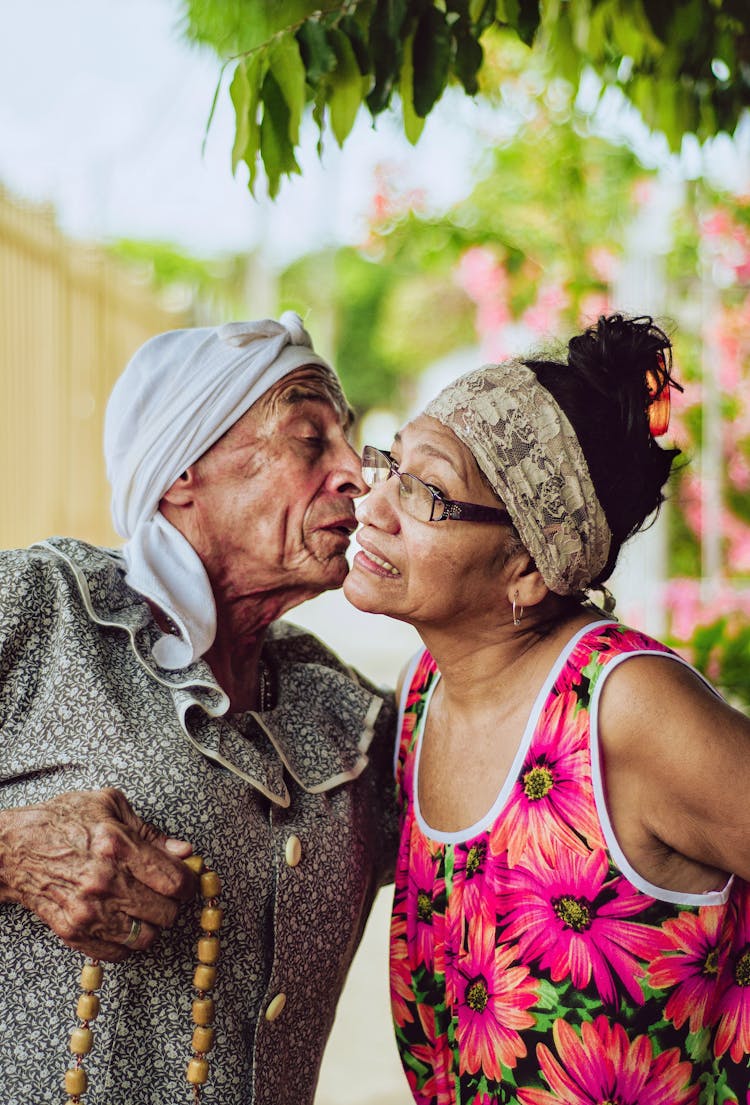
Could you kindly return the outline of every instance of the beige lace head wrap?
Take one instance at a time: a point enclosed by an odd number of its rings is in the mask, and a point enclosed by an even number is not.
[[[474,370],[448,385],[422,412],[449,427],[470,450],[486,478],[507,509],[520,536],[550,590],[561,595],[578,593],[589,588],[606,564],[612,536],[603,510],[597,498],[584,456],[570,422],[547,389],[540,384],[532,370],[520,362],[511,361]]]

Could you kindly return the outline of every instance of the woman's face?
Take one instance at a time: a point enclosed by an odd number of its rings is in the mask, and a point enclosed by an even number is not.
[[[373,488],[357,508],[357,519],[362,525],[355,538],[361,547],[343,587],[347,598],[355,606],[368,612],[385,614],[420,627],[470,621],[488,612],[500,598],[510,529],[504,524],[457,521],[422,522],[405,511],[400,500],[398,479],[393,477]],[[452,431],[433,418],[421,415],[397,434],[390,454],[400,471],[410,473],[439,490],[445,498],[494,507],[500,504],[483,479],[472,455]]]

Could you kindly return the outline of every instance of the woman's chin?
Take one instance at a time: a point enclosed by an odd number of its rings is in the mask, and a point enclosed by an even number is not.
[[[387,604],[383,601],[382,597],[374,593],[372,582],[369,578],[364,578],[365,573],[355,565],[350,570],[343,584],[343,593],[348,602],[356,608],[364,612],[376,614],[388,614]]]

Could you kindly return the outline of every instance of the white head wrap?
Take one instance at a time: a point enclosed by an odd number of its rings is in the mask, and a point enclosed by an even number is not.
[[[160,500],[176,479],[214,444],[271,387],[295,369],[312,364],[327,369],[337,390],[338,381],[329,365],[313,351],[310,337],[297,314],[288,310],[278,321],[235,322],[218,327],[171,331],[152,338],[136,352],[112,390],[105,417],[104,445],[107,473],[112,489],[111,507],[115,530],[127,540],[123,550],[129,585],[160,607],[179,630],[180,637],[165,635],[154,645],[154,658],[167,669],[182,668],[207,652],[216,634],[216,610],[211,586],[199,557],[185,538],[158,511]]]
[[[520,536],[550,590],[563,596],[588,589],[607,563],[612,533],[595,491],[586,460],[571,423],[550,392],[538,380],[534,372],[522,362],[512,361],[496,365],[487,365],[452,382],[422,411],[450,428],[472,453],[479,467],[507,509]]]

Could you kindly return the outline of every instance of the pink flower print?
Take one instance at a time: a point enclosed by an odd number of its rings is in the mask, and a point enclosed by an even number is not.
[[[742,883],[742,889],[737,901],[737,926],[731,950],[724,969],[725,986],[718,1003],[719,1021],[714,1042],[715,1055],[720,1058],[728,1049],[734,1063],[743,1063],[750,1052],[750,886]]]
[[[419,831],[416,821],[412,821],[411,828],[409,866],[406,899],[404,908],[407,918],[407,936],[409,952],[409,965],[413,971],[422,963],[431,971],[441,969],[442,963],[435,964],[435,948],[442,947],[444,934],[444,916],[436,908],[436,899],[444,894],[445,886],[444,879],[438,877],[438,869],[441,850],[439,845],[435,845],[436,850],[434,854],[429,844]]]
[[[515,963],[517,948],[496,945],[494,925],[479,915],[470,922],[467,951],[461,960],[457,991],[457,1041],[460,1057],[460,1074],[482,1071],[489,1078],[500,1081],[503,1065],[512,1069],[527,1050],[518,1031],[531,1027],[536,1019],[527,1010],[537,1002],[538,982],[529,976],[528,968]]]
[[[496,888],[496,868],[499,860],[489,852],[487,837],[484,834],[469,841],[454,846],[453,886],[450,901],[450,909],[458,909],[468,917],[480,912],[485,913],[488,919],[494,919],[495,913],[494,895]]]
[[[520,959],[528,964],[538,959],[541,970],[548,970],[554,983],[568,977],[579,992],[588,987],[592,978],[601,999],[616,1007],[619,1001],[617,983],[618,979],[633,1002],[642,1005],[644,998],[639,984],[644,972],[639,959],[649,960],[667,945],[667,939],[659,929],[625,919],[647,909],[654,902],[620,876],[607,882],[608,860],[606,851],[598,850],[585,856],[559,848],[550,864],[540,856],[536,864],[509,869],[502,880],[503,891],[498,897],[498,913],[503,914],[502,940],[512,943],[517,941]]]
[[[415,999],[412,988],[412,977],[408,961],[408,946],[406,936],[406,918],[395,913],[391,919],[390,940],[390,988],[392,1017],[397,1026],[403,1027],[407,1023],[412,1023],[414,1019],[409,1005],[414,1003]]]
[[[459,968],[460,961],[466,950],[464,944],[467,928],[467,919],[455,895],[451,894],[448,898],[445,920],[445,938],[443,954],[443,959],[445,983],[445,1000],[446,1006],[451,1007],[457,1003],[457,987],[461,979]]]
[[[418,661],[413,674],[405,705],[405,712],[410,712],[422,696],[436,670],[435,661],[429,652],[425,650]]]
[[[408,1083],[417,1105],[452,1105],[455,1099],[453,1094],[452,1061],[453,1057],[444,1034],[436,1032],[434,1008],[426,1005],[419,1005],[418,1010],[426,1044],[409,1046],[409,1055],[427,1068],[429,1073],[418,1075],[412,1068],[404,1067]]]
[[[681,1059],[678,1049],[670,1049],[655,1056],[649,1038],[641,1034],[631,1042],[620,1024],[610,1025],[605,1016],[599,1016],[593,1023],[583,1022],[580,1036],[561,1018],[553,1024],[553,1035],[559,1061],[544,1044],[537,1045],[537,1058],[550,1090],[534,1089],[518,1089],[518,1100],[523,1105],[598,1105],[616,1103],[620,1105],[697,1105],[700,1086],[691,1083],[693,1065]]]
[[[670,945],[654,959],[648,970],[648,982],[651,987],[658,989],[675,987],[665,1006],[665,1015],[679,1029],[689,1017],[689,1032],[695,1033],[715,1022],[717,1014],[714,1007],[717,991],[717,977],[727,953],[720,948],[725,910],[719,907],[704,907],[696,914],[684,911],[676,918],[665,921],[663,930],[670,940]]]
[[[396,784],[400,811],[404,812],[407,805],[413,803],[414,783],[414,774],[415,756],[407,754],[403,754],[405,750],[402,745],[402,754],[399,759],[396,769]]]
[[[603,847],[604,843],[595,808],[587,744],[588,716],[585,710],[576,710],[577,700],[573,692],[557,695],[542,715],[524,764],[505,809],[492,831],[489,844],[493,854],[498,855],[507,849],[509,866],[514,867],[526,852],[535,851],[548,858],[554,853],[555,841],[582,854],[588,854],[589,848],[581,836],[588,840],[591,847]]]

